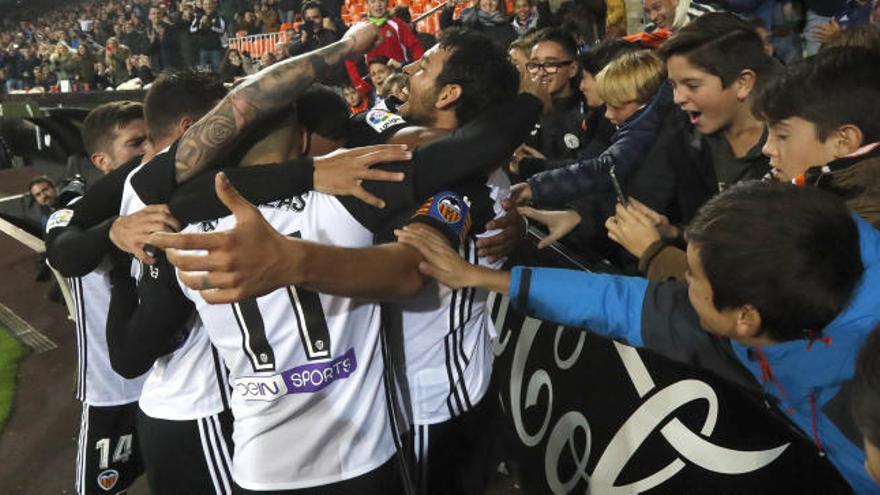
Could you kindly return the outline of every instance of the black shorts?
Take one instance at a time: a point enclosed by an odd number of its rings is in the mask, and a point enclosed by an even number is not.
[[[232,413],[228,410],[218,414],[196,420],[176,421],[153,418],[139,411],[137,418],[137,430],[141,440],[140,444],[150,490],[152,494],[227,495],[232,493],[232,481],[231,472],[233,451],[232,434]]]
[[[234,495],[366,495],[402,495],[404,491],[400,470],[400,458],[395,454],[383,465],[365,474],[355,478],[328,485],[302,489],[274,491],[254,491],[235,486]]]
[[[93,406],[83,403],[76,467],[76,492],[81,495],[91,495],[95,494],[108,495],[123,493],[144,471],[139,444],[139,438],[135,431],[135,422],[138,409],[137,402],[116,406]]]
[[[407,440],[412,442],[415,460],[414,476],[415,492],[420,495],[480,495],[484,493],[494,467],[492,463],[492,422],[497,420],[500,413],[497,396],[491,389],[473,409],[461,415],[441,423],[426,425],[414,425],[412,436]]]

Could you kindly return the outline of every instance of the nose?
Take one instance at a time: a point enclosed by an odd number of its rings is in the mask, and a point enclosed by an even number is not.
[[[764,145],[761,150],[762,154],[768,157],[773,157],[776,153],[776,141],[772,133],[768,133],[767,139]]]
[[[684,90],[677,85],[675,85],[673,89],[673,100],[676,105],[683,105],[687,100],[687,98]]]

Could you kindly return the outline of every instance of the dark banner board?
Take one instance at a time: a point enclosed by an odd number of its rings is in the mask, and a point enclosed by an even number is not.
[[[518,467],[520,480],[527,493],[626,494],[832,494],[852,492],[847,484],[811,441],[757,395],[729,383],[708,371],[689,367],[644,350],[639,350],[585,331],[527,317],[511,308],[507,297],[491,293],[488,307],[497,332],[495,378],[512,440],[506,448]],[[572,264],[560,258],[558,265],[568,267]]]

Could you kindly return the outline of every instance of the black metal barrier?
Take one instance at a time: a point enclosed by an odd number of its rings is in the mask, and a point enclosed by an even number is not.
[[[527,493],[656,494],[714,494],[850,493],[849,487],[825,458],[819,455],[816,446],[776,412],[771,412],[761,397],[751,395],[707,371],[688,367],[651,353],[608,340],[585,331],[527,317],[511,308],[507,297],[491,293],[488,306],[499,336],[496,345],[495,380],[504,410],[508,440],[507,450],[517,464],[521,482]],[[606,271],[607,265],[589,266],[557,244],[553,249],[527,252],[516,264],[552,266],[581,270]],[[538,231],[530,231],[532,238],[540,238]]]
[[[129,100],[142,102],[146,94],[146,90],[126,90],[124,91],[97,91],[77,93],[39,93],[9,94],[0,98],[0,102],[16,102],[20,103],[33,102],[38,106],[43,108],[52,107],[65,107],[86,108],[90,109],[107,102]]]

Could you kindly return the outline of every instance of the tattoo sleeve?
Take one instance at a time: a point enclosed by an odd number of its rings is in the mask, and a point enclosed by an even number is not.
[[[331,68],[341,64],[352,48],[352,41],[346,38],[318,50],[280,62],[259,72],[234,89],[216,106],[187,130],[181,138],[176,155],[176,178],[178,182],[186,181],[200,172],[217,165],[218,159],[231,152],[241,136],[255,123],[275,114],[292,103],[319,77],[328,73]]]

